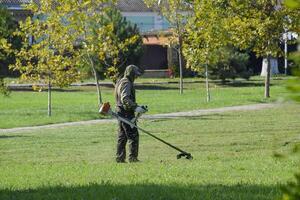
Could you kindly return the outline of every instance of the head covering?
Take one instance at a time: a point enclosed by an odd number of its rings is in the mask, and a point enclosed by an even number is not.
[[[128,66],[127,66],[124,73],[124,77],[126,77],[130,79],[132,81],[134,81],[135,78],[142,75],[142,73],[141,69],[134,65],[130,65]]]

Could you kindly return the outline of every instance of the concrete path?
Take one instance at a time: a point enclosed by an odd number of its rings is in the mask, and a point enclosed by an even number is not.
[[[271,104],[257,104],[249,105],[237,106],[218,108],[210,109],[206,109],[196,110],[184,112],[166,113],[164,114],[146,115],[142,116],[143,119],[168,119],[173,118],[188,117],[192,117],[212,114],[217,113],[230,112],[239,111],[243,111],[258,110],[271,108],[276,106],[279,104],[273,104],[269,103]],[[0,129],[0,133],[26,132],[29,131],[48,128],[55,128],[73,126],[84,125],[88,125],[104,123],[109,123],[116,122],[116,119],[101,119],[97,120],[93,120],[76,122],[72,122],[55,124],[39,126],[27,127],[23,127],[7,129]]]
[[[271,103],[267,104],[258,104],[246,105],[238,106],[226,107],[209,109],[205,109],[197,110],[182,112],[171,113],[159,114],[144,116],[144,118],[151,119],[164,119],[169,118],[188,117],[199,116],[212,114],[217,113],[221,113],[231,111],[242,111],[257,110],[271,108],[276,106],[277,105],[278,107],[278,104],[274,104]]]

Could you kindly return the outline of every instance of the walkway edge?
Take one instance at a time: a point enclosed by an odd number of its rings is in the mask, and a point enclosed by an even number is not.
[[[163,114],[145,115],[141,117],[144,119],[168,119],[172,118],[189,117],[205,115],[209,115],[210,114],[227,112],[232,111],[243,111],[258,110],[271,108],[276,106],[280,104],[271,103],[267,103],[265,104],[256,104],[248,105],[236,106],[217,108],[196,110],[183,112],[167,113]],[[100,119],[96,120],[92,120],[75,122],[71,122],[54,124],[37,126],[27,127],[22,127],[6,129],[0,129],[0,133],[5,133],[24,132],[41,129],[47,129],[63,127],[75,126],[82,125],[88,125],[109,123],[116,122],[116,119]]]

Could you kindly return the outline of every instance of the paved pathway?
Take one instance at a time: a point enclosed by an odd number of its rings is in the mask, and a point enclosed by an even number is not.
[[[218,108],[210,109],[206,109],[196,110],[184,112],[166,113],[164,114],[146,115],[142,116],[143,119],[166,119],[170,118],[191,117],[196,116],[207,115],[217,113],[221,113],[231,111],[231,112],[238,111],[242,111],[257,110],[266,109],[274,107],[279,104],[252,104],[254,105],[249,105],[237,106]],[[72,126],[79,125],[87,125],[105,123],[109,123],[116,122],[116,120],[114,119],[99,119],[97,120],[93,120],[76,122],[72,122],[55,124],[39,126],[27,127],[14,128],[8,129],[0,129],[0,133],[1,133],[24,132],[41,129],[48,128],[55,128]]]

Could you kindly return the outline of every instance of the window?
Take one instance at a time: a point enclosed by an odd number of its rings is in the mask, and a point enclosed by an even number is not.
[[[127,20],[131,22],[132,23],[137,24],[137,25],[141,32],[145,32],[153,30],[155,27],[155,23],[154,16],[125,16]]]

